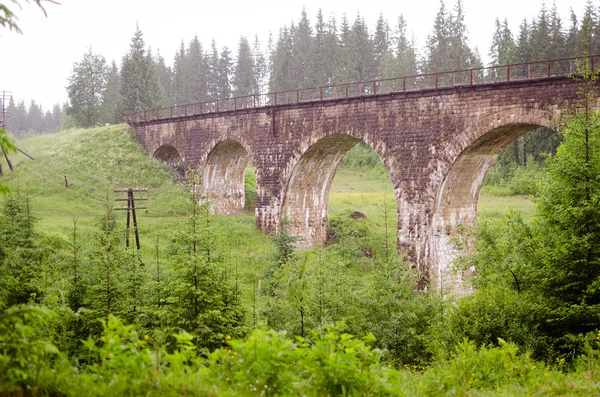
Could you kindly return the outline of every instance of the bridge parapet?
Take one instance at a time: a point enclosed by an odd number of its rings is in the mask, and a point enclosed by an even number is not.
[[[319,103],[401,93],[437,90],[450,88],[479,86],[493,84],[571,77],[585,61],[593,73],[600,56],[590,56],[586,58],[573,58],[486,67],[385,79],[367,81],[271,93],[265,93],[221,99],[136,112],[127,115],[127,123],[131,125],[151,122],[207,116],[225,116],[240,112],[255,111],[275,106],[298,105],[306,103]]]

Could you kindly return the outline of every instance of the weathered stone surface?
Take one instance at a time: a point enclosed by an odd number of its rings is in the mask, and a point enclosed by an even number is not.
[[[269,233],[277,232],[280,216],[290,216],[291,231],[302,236],[302,245],[307,246],[325,242],[329,190],[337,165],[347,151],[360,140],[370,145],[383,160],[394,186],[398,211],[398,244],[417,265],[420,270],[431,277],[432,286],[436,288],[461,284],[450,268],[450,261],[457,254],[450,243],[461,226],[471,225],[475,221],[478,193],[487,170],[501,150],[519,136],[539,126],[549,126],[559,110],[575,101],[578,83],[562,78],[537,80],[392,94],[346,100],[268,107],[258,109],[134,124],[135,135],[149,154],[161,153],[159,148],[169,145],[176,149],[186,166],[203,170],[203,189],[215,202],[214,211],[221,213],[234,213],[243,206],[243,169],[249,156],[256,168],[257,184],[256,222],[258,227]]]

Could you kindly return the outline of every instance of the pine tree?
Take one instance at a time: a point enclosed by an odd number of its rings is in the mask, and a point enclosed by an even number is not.
[[[414,40],[409,40],[406,33],[407,24],[402,14],[398,19],[396,42],[396,62],[397,64],[394,76],[387,76],[389,77],[412,76],[417,75],[417,58],[414,44]]]
[[[280,30],[278,39],[273,53],[272,62],[271,77],[270,75],[269,90],[272,92],[284,91],[292,89],[291,84],[290,66],[292,61],[292,40],[288,29],[285,25]]]
[[[254,62],[254,78],[256,85],[254,93],[258,94],[262,93],[266,91],[268,70],[267,69],[267,63],[264,54],[263,54],[258,36],[255,36],[255,39],[252,51],[252,54]]]
[[[378,72],[376,78],[382,78],[381,67],[383,59],[386,55],[390,53],[390,30],[388,22],[383,18],[383,14],[380,14],[379,19],[377,20],[374,37],[373,36],[374,46],[374,64],[376,65]]]
[[[423,68],[426,73],[432,73],[445,71],[448,58],[449,60],[450,50],[450,33],[449,18],[443,0],[440,0],[440,9],[439,9],[434,22],[433,32],[428,37],[426,45],[426,49],[427,53]]]
[[[255,67],[251,49],[247,39],[243,35],[239,41],[235,68],[232,82],[234,88],[233,95],[237,97],[250,95],[256,92],[257,84],[255,77]]]
[[[310,59],[311,63],[310,67],[311,73],[309,77],[310,81],[309,85],[313,87],[328,85],[331,77],[328,66],[328,60],[326,52],[327,34],[327,27],[324,20],[322,10],[319,8],[316,19],[315,32],[312,42]]]
[[[222,49],[219,60],[219,64],[217,85],[219,94],[217,98],[229,98],[232,96],[231,81],[232,70],[233,62],[231,58],[231,53],[229,49],[225,45]]]
[[[363,17],[359,14],[356,18],[352,27],[350,37],[350,49],[352,56],[351,73],[349,82],[357,82],[371,80],[376,77],[378,65],[376,63],[375,51],[372,39]]]
[[[120,105],[118,110],[119,120],[125,120],[129,113],[136,112],[159,107],[164,103],[158,79],[151,54],[146,50],[142,32],[136,24],[136,30],[132,38],[129,51],[123,59],[121,70],[121,81],[120,90],[121,98]]]
[[[187,103],[188,91],[188,86],[186,80],[186,58],[185,47],[183,41],[181,41],[179,49],[174,57],[173,70],[173,93],[174,105],[181,105]]]
[[[60,105],[59,104],[55,104],[53,108],[52,115],[52,123],[51,130],[52,132],[56,132],[60,130],[62,122],[62,110]]]
[[[565,42],[566,38],[564,32],[563,33],[562,21],[560,17],[557,12],[556,3],[554,3],[550,13],[550,23],[549,27],[550,33],[550,37],[548,59],[561,59],[566,57],[566,53]]]
[[[101,109],[101,122],[114,124],[118,122],[117,113],[117,109],[120,102],[120,74],[115,60],[113,60],[108,70],[106,82],[106,88],[103,94]]]
[[[354,62],[353,58],[351,39],[351,29],[346,14],[343,14],[337,44],[336,57],[334,61],[335,66],[334,77],[334,84],[340,84],[353,82],[358,80],[355,79],[356,75],[353,71],[351,66]]]
[[[202,45],[196,35],[194,37],[188,46],[185,61],[185,83],[188,88],[188,95],[185,99],[185,103],[197,103],[205,101],[209,98],[208,75],[208,65],[204,54]]]
[[[157,73],[160,88],[163,98],[165,98],[165,105],[173,105],[173,91],[172,76],[172,72],[170,67],[166,65],[164,58],[160,54],[158,51],[156,58],[156,75]]]
[[[221,99],[220,97],[219,82],[219,71],[220,67],[219,58],[219,53],[214,38],[211,42],[211,48],[208,60],[209,75],[208,78],[208,89],[209,95],[211,100]]]
[[[312,29],[305,9],[303,8],[298,25],[292,31],[292,60],[290,66],[294,88],[310,88],[312,85],[312,72],[311,68],[312,64],[311,60],[312,34]]]
[[[42,125],[43,111],[42,107],[36,104],[35,100],[31,100],[30,105],[27,111],[27,130],[37,134],[41,133]]]

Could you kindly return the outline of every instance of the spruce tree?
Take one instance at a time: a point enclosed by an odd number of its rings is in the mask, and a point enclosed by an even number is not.
[[[188,90],[188,95],[185,99],[185,103],[196,103],[205,101],[209,98],[208,75],[208,64],[201,44],[197,36],[194,37],[188,46],[185,61],[185,67],[184,80]]]
[[[156,58],[156,62],[155,66],[161,91],[165,100],[165,105],[173,105],[173,92],[172,75],[172,71],[170,67],[166,65],[164,58],[161,55],[158,51]]]
[[[254,92],[257,94],[262,93],[266,91],[267,79],[268,72],[267,67],[267,63],[264,55],[261,48],[260,43],[258,36],[255,36],[254,44],[252,50],[252,54],[254,62],[254,78],[256,86]]]
[[[219,71],[220,67],[219,60],[219,53],[214,38],[211,42],[211,47],[208,59],[207,59],[209,71],[208,80],[208,91],[210,99],[213,100],[220,99],[219,80]]]
[[[414,40],[409,39],[406,32],[407,28],[407,24],[402,14],[398,17],[396,37],[395,39],[396,43],[396,65],[395,76],[387,76],[389,77],[412,76],[417,75],[417,58],[414,44]]]
[[[103,95],[101,110],[101,118],[102,122],[111,124],[118,123],[117,112],[120,100],[120,76],[117,64],[114,59],[108,70],[106,84],[106,88]]]
[[[231,53],[228,47],[226,46],[222,48],[219,60],[219,65],[218,69],[217,80],[218,98],[230,98],[232,95],[231,81],[233,62],[231,58]]]
[[[381,66],[384,56],[389,53],[390,47],[390,30],[388,22],[383,18],[383,14],[380,14],[376,24],[375,33],[373,38],[374,44],[374,64],[376,65],[378,72],[376,77],[381,79],[382,75],[381,71]]]
[[[174,105],[181,105],[187,103],[188,91],[188,86],[186,80],[186,56],[184,43],[181,40],[180,46],[174,57],[173,68],[173,75],[172,84]]]
[[[243,35],[239,41],[235,68],[232,82],[234,87],[233,92],[233,96],[245,96],[253,94],[256,90],[257,86],[254,61],[251,49],[247,39]]]
[[[142,32],[136,24],[136,30],[132,38],[128,53],[124,56],[121,69],[121,82],[120,89],[121,99],[117,113],[120,121],[125,120],[129,113],[142,111],[159,107],[164,103],[156,70],[151,54],[146,49]]]

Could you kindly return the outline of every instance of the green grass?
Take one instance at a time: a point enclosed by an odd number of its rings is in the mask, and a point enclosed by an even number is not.
[[[72,237],[73,219],[77,219],[79,233],[90,233],[94,231],[99,218],[105,215],[105,206],[126,206],[121,202],[114,202],[116,198],[126,197],[125,193],[113,193],[114,189],[126,187],[147,187],[149,191],[138,195],[148,196],[149,200],[138,204],[149,207],[138,212],[142,259],[150,264],[155,256],[155,244],[157,229],[160,238],[159,246],[163,248],[167,245],[169,236],[185,225],[188,202],[186,198],[187,189],[172,170],[147,155],[135,139],[129,126],[118,125],[91,129],[74,129],[55,134],[38,136],[17,142],[17,146],[35,158],[34,162],[21,154],[11,155],[16,171],[7,175],[3,180],[16,194],[29,196],[34,216],[38,217],[37,230],[67,239]],[[264,257],[272,253],[272,245],[268,237],[256,229],[252,215],[231,218],[219,216],[215,217],[215,228],[219,236],[217,243],[221,249],[236,257]],[[121,230],[125,233],[125,211],[119,211],[117,215]],[[69,189],[64,186],[64,174],[69,179]]]

